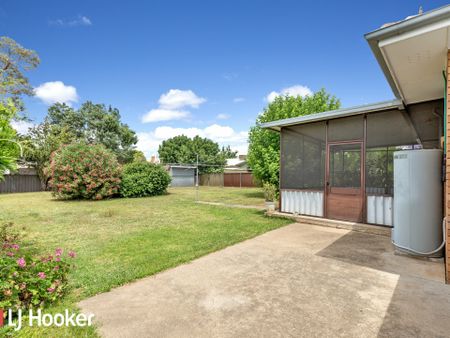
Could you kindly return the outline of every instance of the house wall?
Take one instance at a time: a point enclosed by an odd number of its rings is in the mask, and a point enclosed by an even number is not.
[[[447,87],[446,108],[446,149],[446,178],[444,188],[444,194],[446,225],[446,241],[447,241],[445,257],[446,267],[446,282],[450,285],[450,247],[449,243],[450,239],[450,177],[450,151],[449,147],[450,143],[450,49],[448,52],[446,77],[447,81],[446,89]]]

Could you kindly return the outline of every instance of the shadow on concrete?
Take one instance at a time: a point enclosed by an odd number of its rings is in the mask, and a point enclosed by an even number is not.
[[[450,333],[450,286],[444,283],[444,264],[440,261],[428,261],[396,254],[389,237],[379,236],[351,231],[320,251],[315,255],[394,274],[399,276],[397,283],[378,334],[379,337],[448,337]]]

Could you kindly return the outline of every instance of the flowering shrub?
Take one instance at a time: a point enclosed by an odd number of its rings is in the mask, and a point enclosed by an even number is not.
[[[43,307],[55,301],[63,296],[67,288],[67,275],[72,265],[70,260],[76,256],[74,252],[71,251],[66,254],[59,248],[55,250],[54,254],[40,257],[36,257],[24,251],[18,243],[5,241],[0,248],[0,309],[11,309],[15,312],[20,309],[25,309]]]
[[[120,176],[121,168],[114,154],[108,150],[102,145],[89,145],[82,143],[75,143],[63,147],[51,154],[51,162],[48,170],[50,177],[49,185],[53,191],[53,195],[62,199],[101,199],[113,196],[118,193],[120,182]]]
[[[139,197],[160,195],[166,192],[168,186],[171,180],[170,176],[162,166],[147,162],[132,162],[132,163],[125,165],[123,170],[120,191],[121,196],[126,197]]]

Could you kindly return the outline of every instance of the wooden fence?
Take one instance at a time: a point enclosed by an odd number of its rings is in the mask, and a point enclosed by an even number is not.
[[[24,169],[20,168],[18,173],[13,174],[9,174],[4,176],[5,177],[4,181],[0,181],[0,193],[12,193],[29,192],[33,192],[42,191],[42,185],[40,180],[34,169],[30,169],[26,168]]]
[[[253,177],[251,173],[247,173],[221,173],[207,174],[203,174],[199,176],[199,184],[202,186],[213,186],[236,187],[254,187],[258,186],[254,182]]]
[[[222,173],[214,173],[212,174],[203,174],[199,175],[199,182],[200,186],[223,186],[224,184],[224,174]]]

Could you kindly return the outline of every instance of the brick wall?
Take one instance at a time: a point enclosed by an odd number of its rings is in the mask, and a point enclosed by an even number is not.
[[[447,143],[446,152],[446,180],[444,188],[445,198],[445,209],[446,223],[447,231],[446,229],[447,236],[446,255],[445,259],[446,265],[446,282],[450,284],[450,247],[449,243],[450,239],[450,50],[448,51],[447,72],[446,70],[447,86],[446,109],[447,119],[446,126],[447,134],[446,145]]]

